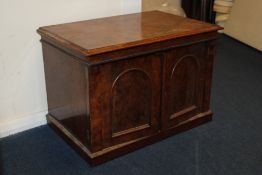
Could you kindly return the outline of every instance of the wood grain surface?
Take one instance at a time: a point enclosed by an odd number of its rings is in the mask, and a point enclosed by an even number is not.
[[[64,46],[69,47],[85,55],[94,55],[106,52],[148,44],[156,42],[163,41],[186,36],[220,30],[220,27],[210,24],[195,20],[174,15],[158,11],[148,11],[150,12],[145,12],[125,15],[103,18],[56,25],[38,28],[38,33]]]

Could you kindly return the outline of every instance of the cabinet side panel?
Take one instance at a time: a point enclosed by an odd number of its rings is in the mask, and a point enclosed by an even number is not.
[[[43,43],[43,51],[45,71],[46,85],[48,104],[48,108],[49,114],[53,116],[57,120],[67,129],[78,139],[85,145],[89,145],[89,104],[87,103],[89,95],[88,86],[88,75],[86,70],[86,66],[77,61],[69,55],[54,47],[44,42]]]

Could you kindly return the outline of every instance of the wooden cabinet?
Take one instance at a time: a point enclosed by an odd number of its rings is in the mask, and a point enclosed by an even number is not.
[[[156,11],[127,15],[42,27],[38,29],[42,42],[48,104],[48,112],[47,119],[50,125],[74,148],[93,165],[98,164],[113,158],[196,126],[207,121],[211,120],[212,113],[209,108],[211,85],[214,42],[217,37],[217,26]]]

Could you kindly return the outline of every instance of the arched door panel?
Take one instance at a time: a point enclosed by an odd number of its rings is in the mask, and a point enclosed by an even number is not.
[[[100,82],[92,85],[92,91],[90,94],[92,100],[91,117],[93,120],[93,125],[90,126],[93,128],[93,141],[94,145],[104,145],[98,149],[130,141],[133,141],[137,139],[155,134],[159,131],[159,127],[161,95],[161,62],[160,55],[154,54],[145,56],[132,58],[128,60],[114,62],[92,67],[91,72],[94,76],[89,78],[96,78],[90,81],[93,82]]]
[[[162,124],[164,128],[168,128],[179,124],[189,119],[199,113],[202,103],[203,99],[203,88],[204,84],[203,77],[203,62],[205,57],[204,52],[205,47],[201,46],[201,44],[194,45],[185,47],[177,48],[168,52],[165,54],[164,65],[163,78],[162,105],[164,109],[162,112]]]

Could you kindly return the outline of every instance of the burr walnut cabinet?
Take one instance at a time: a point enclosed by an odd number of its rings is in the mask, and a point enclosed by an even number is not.
[[[76,150],[93,165],[96,165],[113,158],[152,143],[211,120],[212,113],[209,106],[210,98],[214,43],[218,35],[216,31],[220,29],[218,26],[157,11],[146,12],[77,22],[41,27],[37,30],[41,37],[43,53],[48,103],[48,112],[47,119],[49,124]]]

